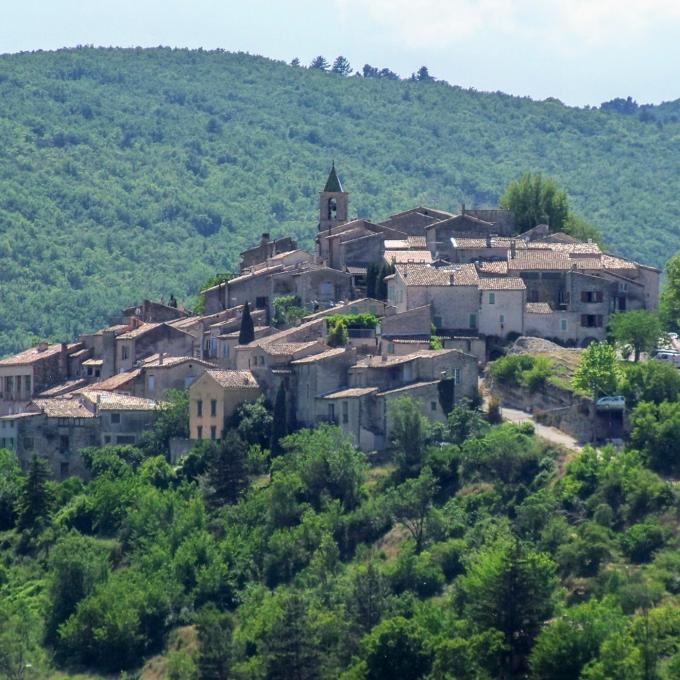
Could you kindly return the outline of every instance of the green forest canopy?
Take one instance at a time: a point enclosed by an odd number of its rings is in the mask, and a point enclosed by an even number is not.
[[[189,303],[201,283],[218,271],[235,271],[239,253],[263,232],[294,235],[304,247],[311,245],[316,223],[317,197],[333,157],[350,196],[350,214],[377,219],[420,204],[455,210],[463,200],[468,206],[494,206],[508,183],[529,169],[553,176],[568,192],[574,211],[602,230],[606,243],[625,256],[660,266],[678,247],[680,125],[675,115],[626,115],[594,109],[574,109],[560,103],[463,89],[444,83],[349,77],[300,68],[245,54],[169,49],[76,49],[0,56],[0,356],[43,337],[62,341],[108,321],[118,310],[144,297],[174,296]]]

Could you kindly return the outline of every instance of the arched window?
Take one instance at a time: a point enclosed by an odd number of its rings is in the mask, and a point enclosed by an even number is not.
[[[328,219],[331,220],[336,218],[337,210],[337,204],[335,198],[331,198],[328,203]]]

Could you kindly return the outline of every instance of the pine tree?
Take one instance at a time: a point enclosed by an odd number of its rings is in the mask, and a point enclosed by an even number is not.
[[[283,382],[281,382],[278,389],[276,396],[273,413],[271,444],[271,450],[272,456],[282,455],[283,451],[280,440],[288,434],[287,411],[286,392]]]
[[[30,461],[28,474],[24,481],[17,503],[17,525],[20,530],[37,529],[46,521],[49,515],[51,502],[51,496],[48,485],[48,470],[46,461],[34,455]]]
[[[319,55],[320,56],[315,57],[310,64],[310,69],[320,70],[323,71],[327,71],[329,67],[329,64],[323,56]]]
[[[200,613],[198,619],[198,637],[199,645],[198,668],[198,677],[202,680],[226,680],[230,677],[230,669],[232,657],[232,637],[233,623],[230,615],[219,611],[211,602]]]
[[[213,505],[220,505],[224,503],[235,503],[246,487],[248,482],[246,470],[246,445],[236,432],[229,430],[225,434],[222,440],[212,449],[208,472],[208,478],[212,491],[210,499]]]
[[[331,72],[343,76],[349,76],[353,70],[348,60],[343,56],[338,56],[335,60],[331,68]]]
[[[239,344],[244,345],[250,343],[255,339],[254,326],[250,312],[249,303],[246,302],[243,309],[239,338]]]
[[[311,680],[319,677],[319,658],[316,651],[311,628],[309,624],[304,600],[300,594],[294,592],[284,601],[281,615],[272,627],[271,631],[267,638],[266,671],[266,680]]]

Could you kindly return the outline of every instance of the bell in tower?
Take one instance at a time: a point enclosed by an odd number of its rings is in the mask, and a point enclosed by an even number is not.
[[[324,188],[320,195],[320,204],[319,231],[325,230],[329,230],[336,226],[347,222],[348,208],[348,193],[344,192],[333,162],[329,175]]]

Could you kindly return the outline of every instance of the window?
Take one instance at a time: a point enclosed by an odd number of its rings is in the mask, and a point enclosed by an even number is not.
[[[454,385],[459,385],[461,381],[461,373],[460,368],[455,368],[454,367],[453,372]]]
[[[213,399],[212,399],[210,403],[210,416],[212,417],[216,417],[217,413],[217,400]]]
[[[14,378],[13,376],[9,376],[5,378],[5,392],[9,395],[13,394],[14,390]]]
[[[196,403],[196,413],[197,417],[202,417],[203,415],[203,404],[202,400],[197,400]]]
[[[328,416],[329,420],[334,422],[335,420],[335,404],[331,402],[331,403],[328,404]]]
[[[581,291],[581,303],[601,303],[603,300],[603,291]]]
[[[121,418],[120,413],[111,413],[111,424],[120,424],[120,422]]]
[[[203,437],[203,428],[202,426],[198,426],[197,429],[197,439],[201,440]]]
[[[229,346],[227,343],[223,343],[223,358],[228,358],[229,356]]]
[[[60,435],[60,440],[59,449],[60,453],[65,453],[69,451],[70,446],[69,435]]]
[[[125,360],[129,359],[129,347],[125,345],[121,346],[121,360],[125,361]]]
[[[619,293],[623,293],[627,292],[628,288],[628,283],[626,282],[619,282],[618,287]]]
[[[505,321],[504,314],[500,314],[499,316],[499,320],[500,324],[504,324]]]
[[[349,405],[347,401],[343,401],[342,404],[342,422],[346,424],[347,423],[349,422]]]
[[[89,377],[93,376],[93,367],[89,366],[87,368],[87,376]]]
[[[477,327],[477,316],[474,312],[469,315],[469,328],[472,329],[476,329]]]
[[[210,427],[210,437],[212,441],[215,441],[217,437],[216,428],[214,425]]]
[[[111,443],[111,436],[109,435],[105,435],[104,438],[104,443],[107,444]]]
[[[491,304],[495,304],[495,293],[493,292],[489,292],[488,297],[488,303]]]
[[[430,407],[431,405],[431,411],[434,412],[436,411],[437,407],[437,405],[435,401],[431,401]]]
[[[603,319],[602,315],[581,315],[581,327],[603,327]]]
[[[267,306],[267,297],[263,296],[257,296],[256,299],[255,305],[256,309],[265,309]]]
[[[561,319],[560,322],[560,330],[563,332],[567,331],[568,326],[567,321],[567,319]]]
[[[148,388],[151,392],[155,390],[155,375],[151,374],[149,375],[148,376]]]
[[[387,349],[387,353],[390,354],[394,354],[394,343],[390,342],[388,342]]]
[[[539,300],[539,295],[537,290],[533,289],[528,291],[527,300],[529,302],[538,302]]]
[[[31,380],[31,376],[30,375],[26,375],[25,377],[24,375],[24,390],[26,395],[30,395],[32,390]]]

